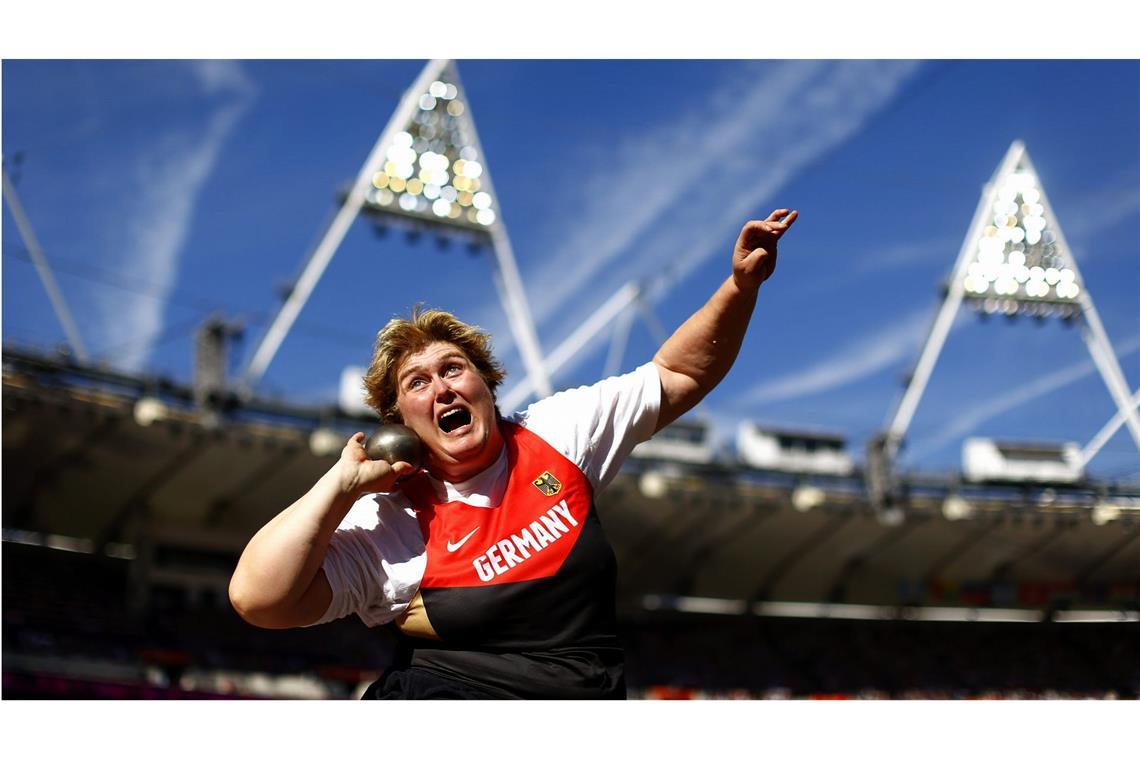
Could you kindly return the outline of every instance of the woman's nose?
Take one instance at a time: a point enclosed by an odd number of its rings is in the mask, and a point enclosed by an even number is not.
[[[437,397],[445,396],[453,393],[450,387],[443,378],[437,376],[433,378],[432,382],[433,384],[433,391]]]

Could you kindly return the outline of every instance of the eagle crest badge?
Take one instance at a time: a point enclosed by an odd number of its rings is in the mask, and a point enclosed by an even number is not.
[[[552,496],[558,494],[563,485],[548,471],[544,471],[542,475],[532,481],[533,485],[541,491],[545,496]]]

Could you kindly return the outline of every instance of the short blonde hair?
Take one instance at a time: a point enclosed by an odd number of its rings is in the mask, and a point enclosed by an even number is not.
[[[397,373],[404,359],[435,342],[449,342],[460,348],[480,374],[490,390],[493,398],[506,373],[492,354],[490,335],[475,326],[466,324],[448,312],[436,309],[423,310],[422,305],[416,305],[409,319],[393,318],[378,333],[370,366],[364,377],[364,386],[367,404],[378,413],[384,422],[403,422],[398,406]]]

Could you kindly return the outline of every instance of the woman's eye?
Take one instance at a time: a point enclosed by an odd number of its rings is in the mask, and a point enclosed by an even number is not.
[[[450,365],[446,371],[449,374],[455,374],[462,369],[459,365]]]
[[[418,378],[410,381],[408,385],[409,389],[414,389],[419,387],[423,385],[424,381]]]

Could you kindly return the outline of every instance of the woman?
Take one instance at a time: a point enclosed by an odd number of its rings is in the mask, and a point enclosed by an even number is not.
[[[508,418],[500,418],[494,396],[504,374],[491,354],[487,336],[442,311],[415,312],[410,320],[392,320],[380,333],[365,382],[369,403],[385,421],[403,422],[419,435],[427,450],[422,469],[367,459],[362,432],[349,439],[337,463],[299,500],[263,527],[244,550],[230,584],[230,600],[244,620],[269,629],[313,625],[356,613],[368,626],[395,624],[403,641],[396,661],[366,695],[381,698],[625,698],[625,685],[614,611],[615,561],[593,507],[593,494],[607,485],[633,447],[689,410],[725,376],[738,352],[761,286],[775,268],[778,240],[797,218],[797,212],[780,209],[743,227],[733,252],[732,273],[705,304],[664,343],[651,362],[626,375],[553,395]]]

